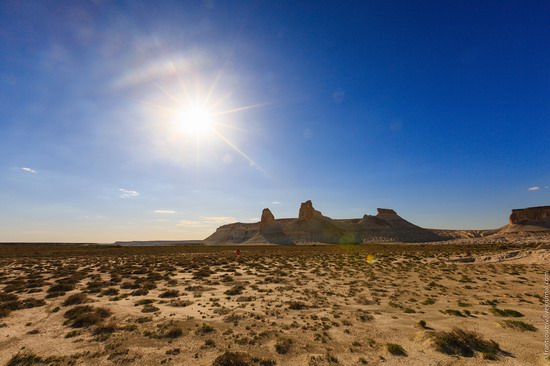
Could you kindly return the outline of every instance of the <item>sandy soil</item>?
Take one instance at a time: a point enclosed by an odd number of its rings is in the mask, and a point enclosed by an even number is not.
[[[550,269],[548,249],[486,243],[478,245],[396,245],[260,247],[242,247],[240,260],[235,257],[235,248],[185,247],[156,248],[52,247],[21,246],[0,248],[0,322],[0,364],[51,364],[225,365],[219,357],[227,352],[238,352],[245,365],[470,365],[488,364],[511,365],[546,365],[543,358],[544,320],[544,272]],[[470,342],[471,355],[451,355],[442,348],[445,333],[454,330],[477,333],[479,342]],[[484,260],[517,250],[530,252],[515,259]],[[83,306],[93,307],[75,317],[70,317],[71,309],[84,310]],[[476,258],[474,262],[464,263],[451,260],[466,257]]]

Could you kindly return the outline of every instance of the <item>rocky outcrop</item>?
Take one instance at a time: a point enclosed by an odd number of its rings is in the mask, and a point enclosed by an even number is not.
[[[299,210],[299,214],[298,219],[301,220],[307,220],[311,219],[315,217],[322,217],[322,216],[321,212],[314,209],[311,200],[302,203]]]
[[[270,225],[272,225],[275,221],[274,215],[272,213],[268,208],[264,208],[262,212],[259,230],[260,233],[265,233]]]
[[[519,224],[517,225],[544,223],[550,220],[550,206],[538,206],[540,207],[535,207],[520,209],[513,209],[509,219],[509,224]]]
[[[501,228],[493,230],[454,230],[428,229],[417,226],[399,216],[395,210],[387,208],[377,208],[377,215],[365,215],[359,219],[331,219],[313,208],[313,203],[309,200],[301,204],[298,218],[276,219],[270,210],[266,207],[262,212],[261,221],[256,223],[238,223],[221,226],[214,233],[203,241],[207,244],[214,245],[257,244],[339,243],[398,242],[429,242],[449,240],[488,240],[492,242],[513,236],[530,235],[550,235],[550,206],[546,206],[512,210],[509,224]]]
[[[403,219],[392,209],[379,208],[377,215],[366,215],[359,219],[332,219],[323,215],[320,211],[314,209],[312,202],[309,200],[301,204],[298,219],[275,219],[271,211],[267,208],[262,211],[261,222],[253,224],[244,224],[240,223],[225,225],[217,229],[215,233],[204,240],[208,244],[275,244],[320,243],[352,243],[375,242],[422,242],[444,240],[448,238],[437,234],[433,231],[419,227]]]
[[[500,229],[498,232],[506,234],[528,232],[543,232],[550,231],[550,206],[540,206],[538,207],[534,207],[519,209],[513,209],[509,219],[509,224]]]
[[[396,212],[392,209],[382,208],[377,208],[377,217],[394,217],[398,216]]]
[[[243,243],[252,238],[259,232],[259,223],[232,223],[234,224],[229,224],[218,227],[215,232],[208,237],[204,240],[205,244],[211,244],[226,245],[239,244]]]

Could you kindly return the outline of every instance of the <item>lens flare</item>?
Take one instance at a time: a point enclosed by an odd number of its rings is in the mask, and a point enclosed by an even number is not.
[[[198,137],[202,136],[209,131],[212,127],[213,122],[212,113],[206,108],[202,106],[190,106],[183,109],[179,117],[177,122],[179,126],[185,134],[191,135],[193,137]]]
[[[181,56],[161,55],[159,59],[143,66],[131,73],[115,84],[117,88],[124,89],[149,84],[150,88],[146,98],[141,97],[125,96],[130,100],[138,103],[148,110],[150,123],[151,139],[155,145],[156,153],[187,166],[194,159],[198,170],[203,164],[223,161],[226,165],[229,160],[220,158],[220,145],[228,147],[247,161],[249,166],[268,176],[252,157],[248,155],[235,139],[243,141],[243,134],[250,133],[237,118],[238,114],[251,110],[264,107],[272,103],[259,103],[240,105],[233,105],[236,90],[240,87],[234,74],[225,75],[229,73],[225,65],[217,71],[208,69],[213,63],[211,57],[207,57],[206,53],[201,53],[197,59],[191,54],[186,57]],[[226,77],[229,82],[225,82]]]

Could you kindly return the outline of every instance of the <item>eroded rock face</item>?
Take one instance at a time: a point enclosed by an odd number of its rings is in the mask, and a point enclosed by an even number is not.
[[[321,217],[322,213],[321,212],[314,209],[311,200],[309,200],[301,204],[299,211],[299,215],[298,219],[301,220],[308,220],[315,217]]]
[[[392,209],[381,208],[377,208],[377,216],[380,217],[391,217],[398,216],[396,212]]]
[[[264,208],[262,212],[260,224],[260,228],[259,229],[260,233],[264,233],[267,227],[271,224],[275,222],[275,220],[274,216],[271,211],[267,208]]]
[[[510,224],[535,224],[541,222],[546,222],[550,221],[550,206],[541,206],[539,207],[535,207],[520,209],[513,209],[509,219]]]
[[[219,228],[212,235],[205,239],[206,244],[266,244],[329,243],[339,244],[377,242],[418,242],[439,241],[454,238],[453,234],[443,232],[439,233],[431,229],[424,229],[409,222],[399,216],[393,209],[379,208],[376,216],[365,215],[362,219],[331,219],[314,209],[312,202],[308,200],[300,205],[298,218],[290,218],[276,219],[268,208],[263,209],[260,222],[247,224],[239,223],[225,225]]]

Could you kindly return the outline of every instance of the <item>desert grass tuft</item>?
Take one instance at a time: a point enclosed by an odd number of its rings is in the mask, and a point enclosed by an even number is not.
[[[289,353],[294,343],[294,342],[291,338],[287,337],[282,337],[277,340],[275,345],[275,349],[277,353],[283,355]]]
[[[227,351],[216,358],[212,364],[212,366],[248,366],[253,364],[251,358],[248,354],[241,352],[235,352]]]
[[[449,332],[442,331],[434,333],[432,336],[435,344],[436,350],[442,353],[450,355],[457,355],[467,357],[473,357],[477,351],[482,353],[486,359],[496,358],[500,355],[507,354],[500,349],[500,345],[492,340],[486,340],[478,333],[471,331],[455,328]]]
[[[525,322],[517,320],[505,320],[500,323],[500,324],[507,328],[515,329],[516,330],[525,331],[536,332],[538,329],[534,326]]]
[[[401,345],[393,343],[387,343],[386,348],[389,353],[395,356],[398,356],[405,357],[408,355],[404,348]]]
[[[69,296],[64,300],[63,305],[64,306],[77,305],[89,302],[89,300],[86,294],[81,293],[77,293]]]
[[[522,317],[525,316],[521,313],[515,310],[509,309],[500,309],[492,306],[491,311],[494,315],[502,317]]]
[[[64,317],[68,320],[64,323],[74,328],[84,328],[99,324],[105,319],[111,316],[111,312],[107,309],[103,308],[96,308],[91,306],[85,305],[81,305],[73,308],[64,313]]]

